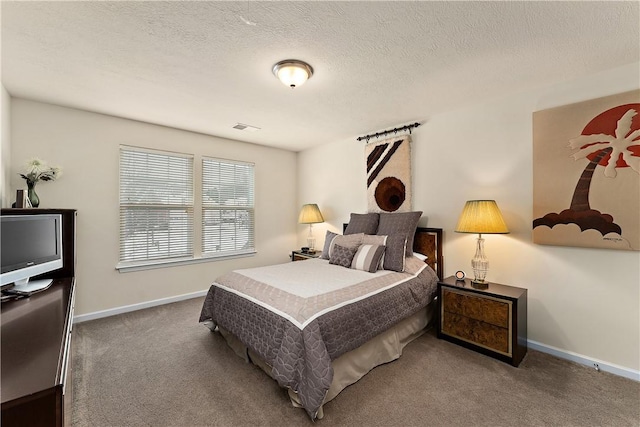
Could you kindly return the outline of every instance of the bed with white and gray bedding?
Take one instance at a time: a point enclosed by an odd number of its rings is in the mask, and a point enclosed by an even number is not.
[[[344,236],[327,236],[333,242],[325,242],[324,258],[234,271],[216,279],[205,298],[200,319],[213,329],[219,331],[238,354],[260,366],[283,387],[288,389],[293,404],[304,408],[312,419],[322,418],[324,404],[376,366],[398,358],[404,346],[423,332],[430,319],[437,285],[438,276],[429,263],[441,271],[441,230],[420,228],[411,237],[417,252],[428,255],[426,262],[403,249],[401,265],[391,270],[383,268],[385,260],[374,260],[374,268],[347,268],[345,259],[334,262],[338,251],[345,249],[364,260],[362,253],[381,246],[390,251],[386,255],[393,257],[392,248],[372,243],[393,242],[384,235],[365,237],[364,233],[348,233],[348,227]],[[349,267],[357,265],[353,258]]]

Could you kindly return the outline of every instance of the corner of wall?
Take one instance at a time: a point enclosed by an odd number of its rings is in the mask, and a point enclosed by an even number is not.
[[[0,175],[1,179],[0,192],[0,204],[2,208],[11,207],[11,196],[10,178],[11,164],[11,148],[10,125],[10,116],[11,98],[4,85],[0,84],[0,103],[1,130]]]

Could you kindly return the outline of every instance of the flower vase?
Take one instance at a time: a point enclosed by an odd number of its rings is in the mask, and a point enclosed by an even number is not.
[[[38,196],[36,192],[35,191],[35,182],[31,182],[27,181],[28,191],[28,198],[33,208],[37,208],[39,205],[40,201]]]

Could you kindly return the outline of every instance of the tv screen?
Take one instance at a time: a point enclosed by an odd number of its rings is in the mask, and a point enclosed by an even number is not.
[[[1,267],[0,284],[4,285],[15,282],[16,287],[28,285],[30,277],[42,274],[62,267],[62,216],[58,214],[36,214],[32,215],[2,215],[1,220],[1,228],[0,232],[1,244]],[[36,285],[32,284],[31,288]]]

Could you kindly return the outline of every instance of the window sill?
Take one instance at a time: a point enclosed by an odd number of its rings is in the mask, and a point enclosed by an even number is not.
[[[231,259],[250,257],[255,255],[258,252],[254,250],[250,252],[248,252],[220,255],[203,256],[198,258],[185,258],[169,260],[163,260],[140,262],[130,262],[117,264],[115,268],[121,273],[140,271],[161,268],[173,267],[178,266],[208,262],[221,261]]]

